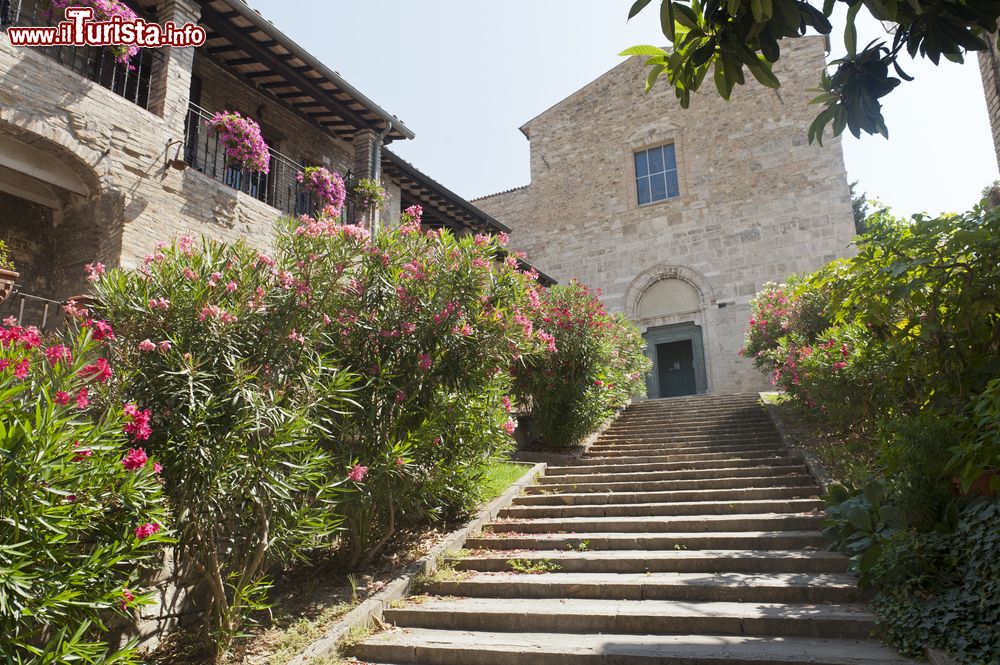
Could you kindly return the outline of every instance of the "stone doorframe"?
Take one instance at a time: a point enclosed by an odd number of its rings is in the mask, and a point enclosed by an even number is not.
[[[647,343],[647,355],[653,363],[653,369],[647,376],[647,394],[659,396],[659,378],[657,345],[666,343],[691,340],[692,346],[696,394],[703,394],[707,392],[708,388],[702,327],[689,320],[688,322],[650,328],[643,332]]]
[[[699,394],[710,392],[715,388],[709,380],[708,363],[704,350],[711,344],[712,328],[706,324],[706,313],[711,311],[717,303],[713,288],[706,278],[695,269],[679,264],[660,264],[644,271],[634,278],[625,291],[624,312],[639,328],[645,338],[650,331],[659,336],[659,331],[671,329],[678,331],[679,337],[660,339],[647,349],[647,356],[655,362],[655,343],[695,339],[693,329],[697,329],[697,342],[700,346],[700,351],[696,357],[696,387]],[[639,307],[643,296],[650,287],[659,282],[668,279],[681,280],[693,288],[700,297],[699,308],[685,312],[678,312],[652,317],[639,317]],[[658,394],[658,377],[647,378],[648,394]],[[679,333],[687,327],[689,336]]]

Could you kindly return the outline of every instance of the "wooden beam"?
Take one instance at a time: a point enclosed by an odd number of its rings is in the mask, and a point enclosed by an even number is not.
[[[266,66],[270,67],[276,74],[285,78],[313,96],[318,101],[330,107],[335,114],[355,124],[358,129],[371,128],[374,123],[365,119],[331,97],[329,92],[323,91],[317,83],[290,66],[284,60],[265,50],[259,57],[259,61]],[[234,43],[238,43],[252,39],[242,34],[227,22],[219,20],[218,16],[209,16],[202,19],[213,31]]]

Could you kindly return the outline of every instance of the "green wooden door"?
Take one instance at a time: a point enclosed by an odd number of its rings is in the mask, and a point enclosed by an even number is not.
[[[657,367],[660,397],[670,397],[697,394],[693,347],[692,340],[688,339],[656,345]]]

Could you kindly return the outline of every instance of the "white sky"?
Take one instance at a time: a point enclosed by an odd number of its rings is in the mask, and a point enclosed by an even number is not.
[[[393,143],[390,148],[450,189],[469,198],[525,184],[529,181],[529,143],[516,128],[617,64],[619,51],[634,44],[666,42],[659,30],[656,1],[628,25],[625,20],[631,0],[252,0],[251,4],[279,28],[417,133],[416,140]],[[964,64],[918,62],[904,69],[918,80],[903,84],[887,98],[884,109],[891,138],[846,136],[844,147],[849,180],[859,180],[861,190],[888,203],[899,214],[965,210],[978,200],[981,189],[999,176],[977,63],[974,55]],[[862,27],[859,44],[884,34],[880,25],[872,20]],[[833,59],[842,49],[842,21],[835,21]]]

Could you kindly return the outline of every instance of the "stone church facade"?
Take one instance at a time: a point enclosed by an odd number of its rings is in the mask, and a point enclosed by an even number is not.
[[[808,104],[826,56],[823,37],[786,40],[778,70],[782,83],[780,95],[753,82],[736,90],[729,104],[712,91],[696,95],[688,110],[681,109],[670,87],[661,83],[645,96],[643,58],[631,58],[525,124],[521,129],[530,142],[531,184],[475,200],[475,204],[512,228],[514,245],[561,283],[574,278],[601,290],[610,309],[628,314],[642,329],[654,367],[648,382],[649,397],[711,392],[720,393],[765,389],[767,382],[750,363],[738,356],[754,293],[767,281],[779,281],[850,253],[854,230],[851,202],[840,140],[828,136],[822,147],[807,143],[807,129],[819,108]]]

